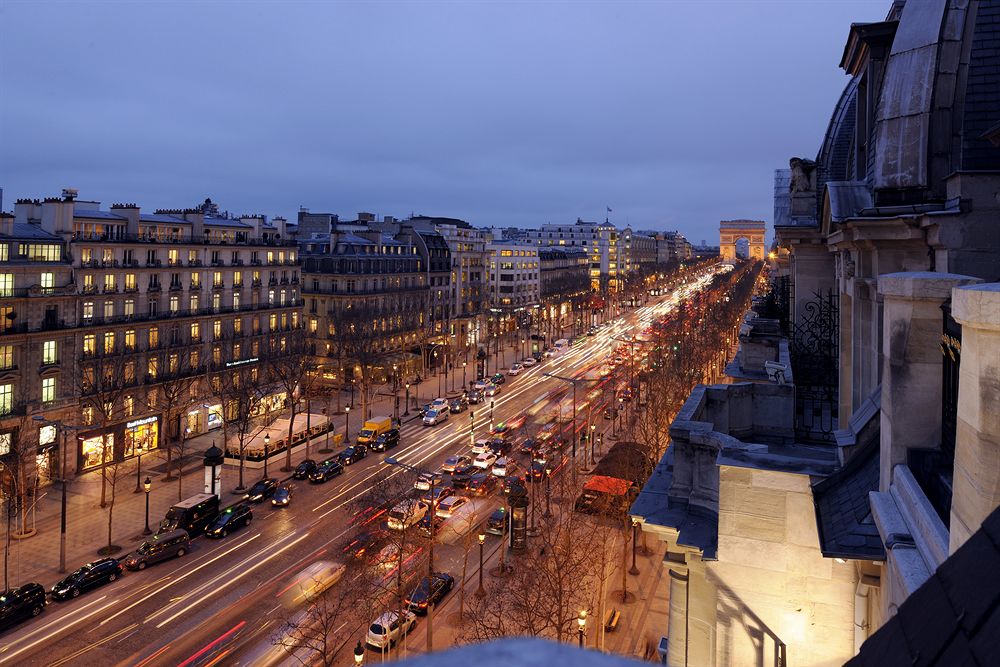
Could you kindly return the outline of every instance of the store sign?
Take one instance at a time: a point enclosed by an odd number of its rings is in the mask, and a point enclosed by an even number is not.
[[[42,446],[55,442],[57,433],[55,425],[51,424],[47,424],[39,428],[39,445]]]
[[[134,428],[148,424],[158,422],[158,416],[150,416],[145,418],[144,418],[127,422],[126,424],[126,428]]]
[[[227,368],[256,362],[260,359],[255,357],[256,358],[251,358],[243,360],[236,361],[230,362],[226,362],[226,366]]]

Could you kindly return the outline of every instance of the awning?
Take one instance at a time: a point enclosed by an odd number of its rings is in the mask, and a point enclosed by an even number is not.
[[[617,496],[624,496],[629,490],[632,485],[629,481],[617,478],[600,475],[592,476],[584,486],[584,490],[599,492]]]

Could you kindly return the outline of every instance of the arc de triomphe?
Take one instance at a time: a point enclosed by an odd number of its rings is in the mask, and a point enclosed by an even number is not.
[[[765,256],[765,222],[753,220],[732,220],[720,222],[720,255],[723,261],[736,261],[736,244],[739,239],[746,238],[749,244],[749,257],[753,260],[763,260]]]

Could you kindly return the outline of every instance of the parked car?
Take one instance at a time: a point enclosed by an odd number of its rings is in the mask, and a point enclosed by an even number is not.
[[[482,389],[473,389],[468,392],[467,397],[469,404],[477,404],[481,403],[484,399],[484,393]]]
[[[310,474],[317,466],[317,461],[310,459],[306,459],[297,465],[293,473],[293,478],[303,480],[308,478]]]
[[[492,384],[487,387],[485,394],[486,398],[491,398],[496,396],[500,393],[501,389],[499,384]]]
[[[280,486],[271,499],[272,507],[284,507],[288,506],[292,497],[294,486],[290,484],[285,484]]]
[[[508,529],[507,511],[505,507],[500,506],[493,511],[487,520],[486,528],[486,532],[497,535],[502,535],[506,533]]]
[[[343,465],[338,460],[328,460],[319,464],[316,468],[310,475],[309,479],[311,483],[324,483],[330,478],[343,473],[344,469]]]
[[[423,420],[424,426],[432,426],[447,420],[450,413],[446,407],[442,409],[431,409],[424,415]]]
[[[474,462],[475,467],[489,470],[498,457],[493,451],[486,451],[477,456]]]
[[[532,358],[536,360],[535,361],[540,363],[545,357],[544,353],[541,351],[537,351],[532,354]]]
[[[467,503],[468,501],[465,497],[452,495],[442,499],[437,503],[436,516],[443,518],[450,518],[456,510]]]
[[[453,473],[456,468],[457,467],[470,460],[468,456],[462,455],[453,455],[448,457],[442,465],[440,469],[442,473]]]
[[[78,597],[81,593],[101,585],[113,582],[122,575],[123,568],[120,562],[114,558],[104,558],[82,566],[54,585],[51,590],[51,595],[54,600],[63,600]]]
[[[507,380],[503,373],[499,373],[499,372],[490,377],[491,384],[498,385],[502,384]]]
[[[367,455],[367,446],[359,443],[348,447],[338,455],[338,461],[344,466],[349,465],[362,459]]]
[[[205,536],[211,538],[226,538],[231,531],[241,527],[247,527],[250,523],[253,517],[252,511],[249,505],[241,503],[230,507],[221,512],[205,531]]]
[[[383,650],[394,646],[399,639],[409,634],[416,622],[416,616],[412,611],[406,610],[401,615],[396,611],[389,611],[378,617],[370,626],[366,638],[366,642],[368,646],[377,650]]]
[[[258,503],[262,502],[267,498],[273,495],[277,489],[279,484],[277,479],[273,478],[263,478],[252,485],[248,491],[244,496],[244,499],[254,503]]]
[[[216,494],[199,493],[175,504],[169,508],[164,519],[160,521],[157,531],[159,533],[183,529],[192,537],[201,534],[210,522],[219,514],[219,498]]]
[[[399,444],[400,436],[399,428],[393,428],[379,435],[371,446],[372,451],[382,452],[395,447]]]
[[[124,559],[124,566],[131,570],[143,570],[148,566],[168,559],[185,555],[190,549],[190,538],[187,532],[182,529],[156,534],[146,539],[136,550]]]
[[[35,583],[28,583],[16,588],[0,592],[0,629],[6,629],[28,618],[38,616],[44,610],[46,603],[46,596],[45,591],[41,584]]]
[[[468,491],[477,495],[488,495],[497,489],[498,483],[498,478],[486,472],[481,472],[471,476],[466,487]]]
[[[469,403],[467,396],[462,396],[451,400],[449,404],[449,409],[451,413],[460,413],[464,411],[467,407]]]
[[[525,358],[521,361],[521,365],[526,368],[531,367],[537,364],[538,360],[530,356]]]
[[[508,375],[515,376],[519,375],[524,369],[523,365],[519,363],[513,363],[507,372]]]
[[[438,604],[448,592],[454,588],[454,579],[451,575],[441,572],[436,572],[428,576],[423,577],[406,599],[406,605],[410,610],[419,615],[426,615],[429,606]]]

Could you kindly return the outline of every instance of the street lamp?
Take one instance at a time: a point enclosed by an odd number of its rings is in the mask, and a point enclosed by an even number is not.
[[[345,406],[345,428],[344,443],[345,445],[350,443],[349,434],[349,417],[351,406]]]
[[[363,664],[365,655],[365,650],[361,642],[359,640],[353,652],[354,662],[355,666],[359,666]]]
[[[552,515],[550,503],[551,495],[551,475],[552,471],[551,467],[547,466],[545,467],[546,489],[546,510],[543,516],[549,519]]]
[[[595,443],[594,445],[596,426],[596,424],[591,424],[590,429],[590,454],[591,452],[590,461],[592,465],[596,463],[594,452]]]
[[[474,411],[470,411],[470,446],[474,446],[475,442],[474,431],[475,427],[474,422]]]
[[[142,533],[144,535],[150,535],[152,532],[149,526],[149,496],[151,488],[151,479],[147,476],[143,482],[143,488],[145,495],[145,527]]]
[[[489,429],[492,434],[494,424],[494,411],[495,401],[491,399],[490,406],[490,412]]]
[[[394,404],[394,417],[395,421],[399,422],[399,398],[398,394],[399,382],[396,363],[393,366],[393,382]]]
[[[463,389],[467,389],[467,361],[463,361]]]
[[[269,455],[268,451],[269,449],[270,437],[269,433],[265,433],[265,435],[263,439],[264,443],[264,459],[263,476],[266,478],[268,475],[268,461]]]
[[[637,575],[640,573],[636,563],[637,533],[639,523],[636,519],[632,519],[632,563],[628,574]]]
[[[485,533],[480,532],[478,535],[479,549],[479,584],[475,595],[480,598],[484,597],[486,593],[484,588],[483,581],[484,555],[484,546],[486,537]]]
[[[403,415],[407,417],[410,413],[409,410],[410,388],[410,384],[408,381],[405,385],[405,394],[404,411]]]
[[[60,528],[60,550],[59,573],[66,573],[66,544],[67,522],[67,483],[65,462],[67,457],[66,446],[66,433],[71,430],[79,432],[78,427],[67,425],[59,421],[50,420],[40,415],[35,415],[31,418],[35,421],[56,426],[60,431],[62,443],[60,454],[61,509]]]
[[[584,647],[584,643],[586,628],[586,618],[587,614],[586,610],[581,610],[577,619],[578,627],[579,647],[582,648]]]

